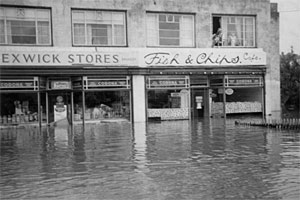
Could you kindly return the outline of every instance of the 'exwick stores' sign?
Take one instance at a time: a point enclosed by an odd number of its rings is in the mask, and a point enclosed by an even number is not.
[[[103,48],[99,50],[101,48],[72,48],[40,47],[28,48],[30,47],[5,47],[0,50],[0,66],[61,66],[84,65],[97,67],[118,66],[150,67],[155,66],[221,66],[266,65],[266,53],[261,50],[263,49],[247,49],[241,48],[237,49],[213,48],[148,48]]]

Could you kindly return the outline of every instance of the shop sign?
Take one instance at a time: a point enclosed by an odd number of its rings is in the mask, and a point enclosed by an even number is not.
[[[71,89],[71,82],[69,81],[51,81],[51,89],[55,89],[59,90],[64,89]]]
[[[0,89],[3,90],[38,90],[38,82],[36,77],[33,78],[35,79],[27,80],[0,80]]]
[[[160,88],[171,87],[169,88],[178,87],[186,87],[186,83],[187,84],[185,80],[183,79],[176,80],[172,79],[174,80],[150,80],[149,83],[149,87],[152,88]]]
[[[171,93],[171,97],[181,97],[181,93]]]
[[[188,50],[184,49],[180,50],[176,50],[172,49],[155,51],[155,49],[149,51],[147,48],[148,53],[144,54],[144,63],[141,65],[150,66],[228,66],[251,65],[266,65],[266,54],[262,51],[258,49],[216,49],[198,49]]]
[[[125,80],[100,80],[96,81],[88,81],[88,86],[95,87],[112,87],[127,86],[127,81]]]
[[[84,88],[87,89],[103,89],[107,88],[111,89],[118,88],[130,88],[130,78],[128,77],[121,78],[107,79],[91,77],[83,77],[84,81]]]
[[[250,77],[248,78],[228,78],[227,81],[227,86],[262,86],[262,82],[261,77],[252,78]]]
[[[230,95],[232,95],[234,92],[235,91],[231,88],[227,88],[225,91],[225,94]]]
[[[147,67],[172,66],[236,66],[255,65],[262,66],[266,65],[266,54],[262,49],[254,48],[239,48],[235,49],[221,48],[170,48],[166,49],[156,48],[108,48],[104,50],[103,49],[91,48],[81,49],[74,47],[70,48],[48,47],[29,48],[21,47],[16,48],[14,47],[8,47],[4,49],[6,51],[0,50],[0,65],[41,66],[87,66],[85,67],[118,66]]]
[[[34,86],[34,82],[32,81],[28,82],[22,81],[0,81],[0,88],[14,88],[12,89],[18,88],[22,89],[23,88],[33,88]]]

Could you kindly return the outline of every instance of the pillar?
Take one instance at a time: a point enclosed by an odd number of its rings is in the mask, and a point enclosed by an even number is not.
[[[133,107],[132,105],[133,111],[132,110],[133,115],[133,122],[145,122],[146,120],[146,102],[145,83],[145,77],[142,75],[133,75],[132,78],[132,91]]]

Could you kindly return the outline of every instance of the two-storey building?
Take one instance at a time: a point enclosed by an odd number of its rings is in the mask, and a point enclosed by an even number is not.
[[[70,121],[109,120],[126,120],[134,122],[143,122],[153,119],[158,120],[189,119],[249,113],[258,113],[264,116],[280,117],[279,38],[279,23],[276,4],[270,4],[270,0],[234,0],[230,1],[212,0],[147,0],[143,1],[131,0],[68,0],[41,1],[23,0],[19,1],[1,0],[0,17],[1,113],[1,124],[38,122],[47,124],[66,118]]]

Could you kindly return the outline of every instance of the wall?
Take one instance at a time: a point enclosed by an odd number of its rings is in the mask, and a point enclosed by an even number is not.
[[[210,48],[211,44],[212,26],[212,14],[227,14],[252,15],[256,15],[256,37],[257,47],[263,49],[267,54],[266,79],[266,114],[275,117],[279,117],[281,113],[280,102],[280,85],[279,62],[279,16],[275,4],[271,10],[270,5],[270,0],[232,0],[228,1],[222,0],[138,0],[42,0],[21,0],[17,1],[7,0],[1,0],[1,4],[14,5],[39,6],[44,7],[52,7],[53,46],[58,47],[72,47],[71,14],[70,8],[102,9],[115,10],[123,10],[127,12],[127,35],[129,47],[146,47],[146,11],[194,13],[196,25],[195,28],[195,47],[200,48]]]
[[[277,10],[277,4],[271,4],[271,22],[269,26],[269,32],[268,36],[270,36],[265,40],[269,41],[269,45],[267,46],[268,58],[267,63],[269,63],[267,70],[265,81],[266,83],[266,113],[267,117],[278,119],[281,118],[281,111],[280,80],[280,61],[279,38],[279,14]]]

